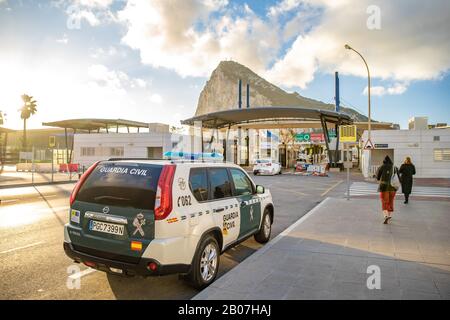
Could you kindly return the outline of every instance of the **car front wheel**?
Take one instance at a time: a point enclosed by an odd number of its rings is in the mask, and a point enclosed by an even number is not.
[[[272,222],[269,210],[266,208],[264,212],[263,218],[260,230],[254,236],[255,240],[260,243],[267,243],[270,239]]]

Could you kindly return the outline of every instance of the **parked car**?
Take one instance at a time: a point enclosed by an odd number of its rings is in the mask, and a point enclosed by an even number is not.
[[[253,171],[254,175],[263,174],[272,175],[281,174],[281,167],[280,163],[276,162],[271,159],[258,159],[255,164],[253,168]]]
[[[162,161],[129,159],[125,160],[112,159],[95,163],[82,176],[74,188],[70,198],[70,218],[64,229],[64,250],[71,259],[95,269],[122,276],[155,276],[178,273],[197,288],[204,288],[215,280],[219,268],[220,254],[252,235],[260,244],[269,241],[274,217],[274,208],[270,191],[254,183],[245,171],[236,165],[220,163]]]

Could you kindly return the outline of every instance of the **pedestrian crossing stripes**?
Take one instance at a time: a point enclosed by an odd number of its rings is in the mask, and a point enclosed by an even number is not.
[[[450,198],[450,188],[440,187],[413,186],[411,196],[434,197],[439,197]],[[380,194],[377,190],[379,185],[374,183],[360,182],[353,182],[350,187],[350,196],[376,195]],[[401,188],[397,192],[396,196],[402,195]],[[345,195],[348,193],[345,191]]]

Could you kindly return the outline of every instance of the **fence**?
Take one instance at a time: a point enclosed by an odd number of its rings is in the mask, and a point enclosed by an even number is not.
[[[25,184],[33,184],[77,181],[80,175],[84,172],[86,168],[77,164],[71,163],[67,163],[67,153],[65,149],[52,149],[50,148],[42,149],[31,148],[31,149],[18,151],[18,161],[15,163],[3,164],[0,168],[0,187],[3,186]]]

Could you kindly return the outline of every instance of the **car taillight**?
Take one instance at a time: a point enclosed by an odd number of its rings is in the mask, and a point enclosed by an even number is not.
[[[92,171],[93,171],[100,161],[98,161],[88,168],[80,178],[76,184],[70,196],[70,204],[72,207],[72,205],[75,200],[77,194],[83,184]]]
[[[158,181],[157,191],[155,201],[155,208],[154,212],[155,216],[155,220],[162,220],[166,218],[172,210],[172,186],[176,165],[164,165]]]

